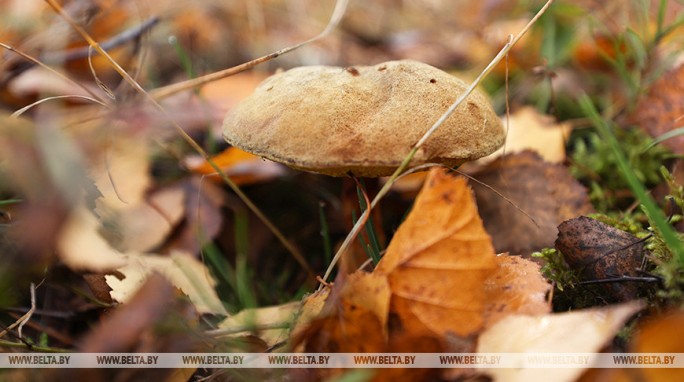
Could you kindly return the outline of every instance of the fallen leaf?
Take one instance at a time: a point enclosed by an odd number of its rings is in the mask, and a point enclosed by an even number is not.
[[[651,86],[647,94],[640,100],[630,118],[631,122],[646,130],[652,137],[656,138],[675,129],[682,127],[684,123],[682,116],[684,112],[684,102],[681,95],[684,91],[684,65],[680,65],[661,76]],[[679,135],[661,142],[676,154],[684,154],[684,135]]]
[[[196,320],[196,311],[187,308],[187,302],[178,299],[173,286],[161,275],[151,275],[126,305],[113,309],[84,336],[79,345],[78,351],[93,353],[179,353],[202,351],[209,351],[189,329]],[[155,369],[139,369],[130,371],[122,378],[116,378],[110,369],[97,368],[83,369],[78,374],[74,374],[73,369],[61,368],[56,370],[59,377],[48,378],[47,380],[109,380],[113,379],[155,380],[168,381],[171,376],[181,373],[183,369],[168,369],[161,373]]]
[[[97,210],[108,228],[107,233],[112,237],[112,241],[119,250],[123,251],[144,252],[152,250],[161,244],[169,235],[184,216],[185,210],[183,203],[186,196],[182,187],[170,186],[152,192],[144,199],[136,203],[123,205],[114,210],[100,205]]]
[[[311,322],[313,322],[318,317],[322,310],[330,293],[330,288],[324,288],[313,293],[305,297],[302,302],[301,307],[293,323],[293,326],[291,332],[291,338],[297,339],[298,338],[303,338],[303,333]],[[304,348],[295,348],[296,351],[300,351]]]
[[[675,310],[646,320],[638,326],[630,347],[634,353],[667,353],[671,354],[680,353],[684,353],[684,343],[681,342],[684,335],[684,311],[680,310]],[[684,369],[662,368],[642,368],[634,370],[641,374],[641,380],[648,381],[665,381],[684,380]]]
[[[477,161],[478,164],[486,164],[506,154],[513,154],[528,150],[533,151],[540,155],[543,160],[550,163],[562,163],[565,159],[565,142],[571,131],[571,126],[567,123],[556,123],[552,116],[540,114],[534,107],[524,107],[511,114],[507,123],[505,116],[502,120],[504,128],[508,127],[505,145],[493,153]]]
[[[597,220],[582,216],[564,222],[558,226],[558,236],[555,246],[562,254],[569,267],[577,272],[581,281],[592,281],[610,279],[616,279],[622,277],[638,277],[640,268],[645,255],[643,241],[628,233],[603,223]],[[633,282],[614,282],[601,284],[602,293],[601,298],[611,302],[618,302],[627,301],[637,298],[641,283]]]
[[[122,253],[111,247],[98,231],[101,225],[95,215],[84,206],[80,206],[73,210],[61,231],[57,243],[57,248],[61,259],[71,269],[80,271],[103,272],[111,271],[126,264],[127,260]]]
[[[261,182],[283,175],[286,171],[284,166],[274,162],[262,159],[256,155],[246,152],[234,147],[230,147],[211,158],[214,163],[234,182],[238,185],[243,185]],[[185,165],[191,171],[198,174],[210,176],[210,179],[223,182],[219,177],[216,171],[207,161],[200,157],[193,157],[185,158]]]
[[[124,208],[144,202],[146,192],[152,183],[150,168],[150,150],[148,140],[140,137],[124,137],[118,133],[109,143],[102,153],[99,161],[91,164],[90,171],[98,188],[103,196],[102,201],[108,208]]]
[[[497,268],[485,281],[486,302],[485,311],[485,327],[489,327],[504,318],[512,314],[539,315],[551,313],[551,305],[546,296],[551,290],[551,286],[541,274],[539,265],[532,261],[516,256],[500,255],[496,257]]]
[[[145,255],[128,255],[128,264],[118,270],[121,274],[125,275],[125,279],[121,280],[114,276],[105,276],[108,285],[112,288],[111,295],[115,300],[124,303],[128,301],[152,273],[159,273],[166,277],[174,286],[178,288],[189,297],[199,313],[206,313],[222,315],[228,314],[214,289],[216,283],[210,275],[209,271],[204,265],[189,254],[177,252],[167,256]]]
[[[517,154],[509,155],[498,159],[479,172],[472,175],[481,183],[473,182],[472,186],[475,193],[480,213],[486,230],[491,234],[494,247],[497,252],[508,252],[513,255],[521,255],[526,256],[545,247],[552,247],[557,234],[556,227],[565,220],[594,212],[584,187],[573,178],[565,166],[546,163],[538,154],[528,151]]]
[[[220,112],[221,118],[233,107],[239,102],[251,94],[254,90],[267,76],[266,72],[258,71],[249,71],[230,76],[217,81],[213,81],[203,86],[200,91],[201,97],[212,103],[216,109]]]
[[[222,210],[225,204],[225,191],[216,184],[203,182],[199,177],[194,176],[179,182],[177,186],[183,190],[184,197],[182,209],[185,213],[183,217],[182,224],[172,237],[165,243],[169,248],[195,254],[199,254],[203,246],[210,240],[214,239],[221,229],[224,217]]]
[[[619,305],[564,313],[538,316],[522,316],[514,315],[506,317],[483,332],[479,338],[477,352],[484,353],[595,353],[611,340],[628,319],[643,307],[642,303],[633,301]],[[495,381],[522,381],[526,382],[545,381],[574,381],[585,371],[581,368],[555,369],[530,368],[516,369],[482,369],[481,371],[493,377]]]
[[[291,302],[282,305],[263,307],[251,309],[245,309],[236,314],[229,317],[222,321],[218,326],[218,332],[226,332],[225,337],[244,337],[248,335],[255,335],[265,343],[268,348],[286,340],[290,331],[290,327],[295,315],[300,308],[301,303],[297,302]]]
[[[432,333],[441,336],[449,332],[464,336],[479,331],[483,324],[484,300],[485,294],[484,281],[495,268],[495,258],[491,241],[480,220],[472,194],[465,179],[451,176],[442,169],[434,169],[430,173],[424,187],[416,199],[413,209],[396,233],[374,273],[387,276],[392,294],[390,313],[397,316],[403,330],[413,334]]]

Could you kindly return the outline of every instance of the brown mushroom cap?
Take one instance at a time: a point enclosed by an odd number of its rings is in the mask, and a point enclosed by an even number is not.
[[[259,85],[253,94],[228,113],[223,125],[224,138],[234,146],[297,169],[337,176],[351,174],[370,177],[390,175],[401,163],[413,146],[431,126],[468,87],[464,82],[432,66],[415,61],[403,60],[383,63],[375,66],[361,66],[345,68],[322,66],[299,67],[271,76]],[[481,157],[494,151],[503,144],[505,136],[501,123],[485,96],[476,91],[472,93],[448,120],[428,139],[410,163],[411,167],[426,163],[441,163],[452,167]]]

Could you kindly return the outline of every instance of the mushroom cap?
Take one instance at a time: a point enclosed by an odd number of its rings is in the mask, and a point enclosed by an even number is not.
[[[229,112],[223,124],[223,135],[230,144],[244,150],[297,169],[335,176],[353,175],[370,177],[385,176],[394,172],[422,136],[468,87],[464,82],[449,74],[424,63],[402,59],[371,66],[340,67],[320,66],[299,67],[270,76],[256,88],[255,92]],[[501,123],[485,96],[476,90],[465,101],[425,143],[410,162],[409,167],[427,163],[441,163],[452,167],[487,155],[503,145],[505,135]]]

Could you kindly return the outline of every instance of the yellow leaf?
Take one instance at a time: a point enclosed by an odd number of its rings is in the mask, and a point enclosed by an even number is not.
[[[405,330],[413,331],[417,334],[427,331],[441,336],[449,332],[464,336],[480,331],[484,321],[485,293],[484,282],[495,266],[494,251],[489,236],[482,226],[472,194],[464,178],[450,176],[442,169],[431,170],[423,189],[418,196],[412,211],[396,233],[375,273],[387,276],[392,294],[391,311],[397,315]]]

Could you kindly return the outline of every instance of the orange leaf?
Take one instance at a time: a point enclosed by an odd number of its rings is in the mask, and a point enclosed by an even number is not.
[[[631,346],[633,352],[638,353],[684,353],[684,344],[681,339],[684,335],[684,311],[680,310],[675,310],[648,320],[640,326]],[[684,369],[658,368],[643,368],[637,371],[642,375],[640,380],[649,381],[684,380]]]
[[[265,180],[282,174],[282,167],[275,163],[263,160],[257,156],[234,147],[230,147],[211,158],[215,164],[220,168],[238,185],[250,184]],[[204,160],[199,158],[187,158],[186,165],[192,172],[216,177],[216,172],[212,166]]]
[[[484,321],[485,295],[484,281],[495,267],[495,257],[490,238],[482,225],[472,194],[465,179],[452,177],[442,169],[431,170],[424,187],[418,196],[413,209],[394,237],[375,272],[388,276],[392,297],[390,310],[397,315],[404,330],[418,334],[425,331],[442,335],[451,332],[464,336],[474,333],[481,329]]]
[[[547,293],[551,290],[551,286],[540,273],[540,266],[536,263],[518,256],[496,256],[497,268],[485,282],[486,299],[485,318],[486,322],[485,326],[489,327],[498,321],[511,314],[539,315],[550,313],[551,307],[547,300]]]

